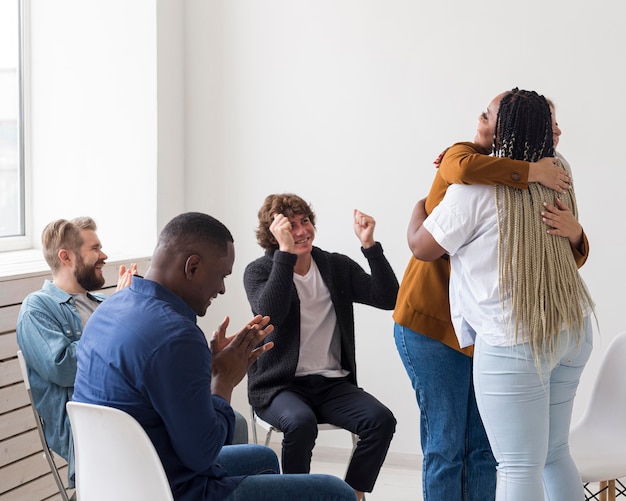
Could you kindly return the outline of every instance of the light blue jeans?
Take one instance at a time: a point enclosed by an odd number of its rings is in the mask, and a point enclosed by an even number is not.
[[[340,478],[329,475],[317,474],[299,474],[287,475],[281,474],[277,456],[271,448],[259,445],[247,444],[227,446],[223,447],[216,461],[226,469],[230,476],[236,476],[249,475],[239,485],[224,501],[245,501],[249,500],[264,501],[298,500],[303,501],[356,501],[356,492]]]
[[[424,501],[494,501],[496,488],[496,465],[476,405],[472,380],[472,358],[438,341],[395,323],[394,334],[397,348],[413,387],[420,411],[420,437],[423,456],[422,481]]]
[[[574,399],[582,372],[592,352],[593,335],[589,317],[585,321],[583,338],[580,344],[563,337],[561,344],[551,359],[543,357],[539,371],[533,361],[527,344],[498,347],[490,346],[477,336],[474,357],[474,382],[477,402],[494,455],[498,463],[499,476],[496,500],[501,501],[578,501],[584,499],[582,481],[570,454],[568,440]]]

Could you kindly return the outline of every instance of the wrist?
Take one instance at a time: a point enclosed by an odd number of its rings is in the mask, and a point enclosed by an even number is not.
[[[539,182],[540,178],[539,174],[541,171],[541,169],[538,163],[534,162],[529,162],[528,178],[528,182]]]

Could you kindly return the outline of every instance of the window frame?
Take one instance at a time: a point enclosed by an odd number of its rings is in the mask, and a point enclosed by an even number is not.
[[[18,129],[18,153],[20,160],[20,169],[19,176],[22,192],[20,198],[22,235],[0,237],[0,252],[31,249],[33,245],[31,225],[32,218],[31,207],[30,161],[30,91],[30,73],[29,69],[30,61],[29,30],[29,0],[18,0],[18,34],[19,38],[18,77],[18,98],[19,102],[18,109],[19,120]]]

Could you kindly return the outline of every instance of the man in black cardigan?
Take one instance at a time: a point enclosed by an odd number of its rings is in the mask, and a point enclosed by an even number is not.
[[[284,473],[308,473],[319,422],[333,424],[358,435],[359,440],[346,474],[346,482],[353,487],[359,499],[373,488],[395,430],[396,421],[391,411],[371,395],[357,387],[353,303],[361,303],[387,310],[394,309],[398,287],[398,281],[378,242],[373,239],[374,218],[354,210],[354,229],[371,270],[371,276],[346,255],[326,252],[312,245],[315,235],[315,216],[309,204],[295,194],[268,195],[259,212],[258,243],[266,250],[266,254],[248,265],[244,275],[244,286],[254,314],[269,315],[276,330],[265,339],[275,343],[275,347],[253,365],[248,372],[248,390],[250,403],[260,417],[283,432],[282,466]]]

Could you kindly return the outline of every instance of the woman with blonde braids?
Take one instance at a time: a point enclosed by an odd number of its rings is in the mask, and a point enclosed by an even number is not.
[[[499,471],[496,499],[500,501],[568,501],[583,499],[582,482],[569,452],[568,437],[574,398],[581,374],[592,350],[592,331],[589,317],[594,305],[579,274],[572,250],[584,244],[582,228],[576,221],[577,210],[573,189],[557,192],[530,182],[528,190],[500,186],[454,185],[449,187],[443,200],[428,217],[423,213],[423,223],[416,232],[412,248],[415,257],[429,261],[448,253],[451,265],[450,298],[452,318],[461,348],[475,343],[473,375],[477,404]],[[479,126],[479,134],[493,138],[492,155],[532,162],[555,155],[549,103],[535,92],[514,89],[496,97],[488,108],[494,111]]]

